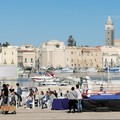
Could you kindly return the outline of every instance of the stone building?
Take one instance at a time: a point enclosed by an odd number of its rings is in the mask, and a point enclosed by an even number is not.
[[[40,66],[51,66],[55,67],[55,68],[60,66],[65,67],[75,68],[76,67],[101,67],[102,65],[102,58],[101,49],[98,47],[83,47],[69,46],[65,46],[63,42],[60,42],[56,40],[53,40],[42,44],[40,48]]]
[[[19,47],[15,46],[9,46],[5,47],[1,47],[0,52],[0,65],[12,65],[21,66],[22,64],[23,57],[22,56],[22,52]]]
[[[56,40],[53,40],[42,44],[40,47],[40,56],[39,63],[40,61],[40,66],[50,66],[57,67],[61,66],[64,67],[66,66],[65,57],[66,59],[65,54],[65,47],[64,43]]]
[[[27,44],[29,45],[24,45],[20,47],[23,53],[23,67],[28,68],[26,67],[36,68],[38,64],[37,61],[38,63],[38,49],[36,48],[32,45]]]
[[[100,49],[101,49],[102,57],[102,63],[103,67],[109,67],[107,66],[111,67],[120,65],[120,56],[119,58],[120,54],[120,51],[119,53],[120,49],[116,47],[106,46],[101,46]]]
[[[92,67],[101,68],[102,66],[102,58],[101,49],[98,47],[81,47],[81,49],[80,47],[81,51],[80,49],[81,53],[80,66],[83,67],[89,67],[87,68]]]

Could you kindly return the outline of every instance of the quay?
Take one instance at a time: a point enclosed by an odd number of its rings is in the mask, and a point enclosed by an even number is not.
[[[67,113],[67,110],[58,110],[42,109],[37,107],[34,109],[26,109],[22,107],[20,107],[17,109],[17,113],[15,115],[13,114],[5,114],[7,115],[0,114],[0,120],[120,120],[120,113],[118,112],[90,112],[74,113]]]

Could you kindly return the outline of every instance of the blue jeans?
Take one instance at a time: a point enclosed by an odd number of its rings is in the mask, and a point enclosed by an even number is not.
[[[82,111],[82,106],[81,101],[83,100],[79,99],[78,100],[77,106],[78,110],[78,111]]]

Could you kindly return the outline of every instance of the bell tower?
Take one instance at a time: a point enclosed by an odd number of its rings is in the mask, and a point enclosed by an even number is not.
[[[107,21],[105,25],[105,36],[106,42],[106,46],[114,46],[114,28],[113,24],[111,20],[111,17],[109,16]]]

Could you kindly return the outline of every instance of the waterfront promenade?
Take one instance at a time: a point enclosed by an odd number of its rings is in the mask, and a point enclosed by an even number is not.
[[[0,120],[120,120],[120,112],[90,112],[74,113],[67,113],[67,111],[66,110],[60,111],[62,110],[55,110],[45,109],[41,109],[37,107],[34,109],[26,109],[22,107],[21,107],[17,109],[17,113],[16,115],[12,114],[5,114],[7,115],[0,114]]]

